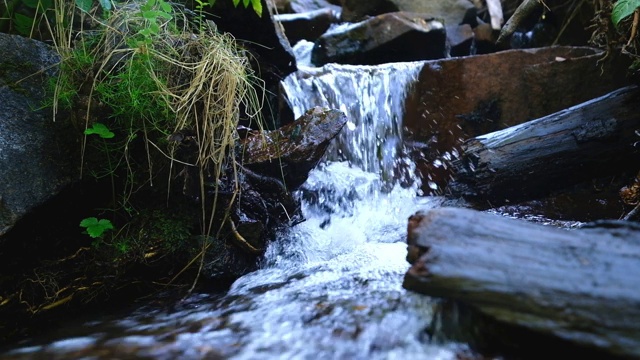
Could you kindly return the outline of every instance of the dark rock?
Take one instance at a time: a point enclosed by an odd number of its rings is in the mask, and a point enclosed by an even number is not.
[[[337,110],[315,108],[309,110],[302,116],[294,122],[277,130],[247,137],[241,144],[242,150],[238,152],[243,154],[242,165],[251,171],[277,181],[281,181],[288,191],[298,188],[307,179],[309,171],[317,165],[327,148],[330,142],[341,130],[347,120],[345,115]]]
[[[368,16],[374,16],[390,12],[401,11],[426,14],[430,17],[438,19],[444,22],[444,25],[457,25],[462,23],[468,11],[475,11],[475,8],[471,2],[467,0],[435,0],[427,1],[405,0],[342,0],[342,7],[343,7],[341,19],[344,21],[354,22],[364,19]]]
[[[336,11],[328,8],[321,9],[309,12],[294,14],[275,15],[274,18],[282,24],[285,30],[285,34],[292,45],[303,39],[305,40],[314,41],[320,37],[331,25],[338,22],[338,17]]]
[[[237,248],[231,244],[220,241],[214,237],[198,236],[197,239],[201,246],[203,241],[207,241],[208,248],[203,262],[202,273],[205,277],[218,281],[227,279],[234,280],[243,275],[255,270],[256,266],[256,256],[245,252],[237,251]]]
[[[428,15],[402,12],[381,15],[354,25],[338,27],[326,33],[316,41],[312,54],[312,63],[319,66],[331,62],[351,64],[365,64],[369,65],[393,62],[423,60],[443,58],[447,56],[445,30],[441,23],[432,19]]]
[[[79,177],[79,142],[78,133],[66,119],[53,120],[51,108],[43,108],[46,98],[45,90],[49,81],[57,72],[56,64],[60,61],[58,54],[44,43],[29,39],[0,33],[0,46],[3,50],[0,55],[0,235],[4,234],[21,218],[35,207],[45,202]]]

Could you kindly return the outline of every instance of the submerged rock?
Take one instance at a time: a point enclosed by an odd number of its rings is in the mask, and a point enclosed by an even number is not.
[[[3,50],[0,54],[0,237],[14,226],[16,222],[35,207],[44,203],[78,178],[79,174],[79,144],[77,134],[67,119],[55,122],[50,108],[44,108],[47,97],[45,90],[48,82],[57,72],[56,64],[60,61],[57,52],[42,42],[17,36],[0,33],[0,46]]]
[[[429,15],[403,12],[395,12],[381,15],[359,23],[335,28],[327,32],[316,41],[312,54],[312,63],[318,66],[328,63],[359,64],[372,65],[392,62],[426,60],[442,58],[447,57],[446,38],[446,32],[441,22],[434,20]]]

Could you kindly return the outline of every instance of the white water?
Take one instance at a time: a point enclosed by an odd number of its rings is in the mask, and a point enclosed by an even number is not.
[[[269,246],[260,269],[237,280],[225,296],[195,295],[179,308],[169,310],[147,306],[127,315],[89,322],[60,333],[60,340],[18,349],[9,354],[9,358],[30,358],[36,354],[45,358],[114,358],[149,357],[158,359],[223,357],[241,359],[454,359],[457,346],[430,344],[424,330],[431,320],[434,303],[430,298],[405,291],[402,287],[403,276],[407,269],[405,241],[407,218],[417,210],[438,205],[438,198],[417,198],[418,181],[412,178],[412,164],[402,155],[401,122],[405,90],[417,76],[420,63],[404,63],[370,67],[329,65],[319,69],[307,68],[287,78],[284,83],[297,116],[314,105],[343,109],[350,121],[327,155],[327,161],[312,172],[299,194],[303,197],[303,212],[307,220],[284,233]],[[412,185],[403,189],[399,183]]]

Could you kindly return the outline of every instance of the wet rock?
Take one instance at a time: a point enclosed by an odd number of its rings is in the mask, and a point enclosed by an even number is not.
[[[256,269],[256,257],[248,253],[239,251],[234,245],[220,241],[214,237],[198,236],[197,239],[200,244],[200,249],[204,241],[208,247],[204,260],[202,270],[202,274],[209,279],[214,279],[218,281],[223,280],[233,280]]]
[[[0,33],[0,46],[3,50],[0,54],[0,235],[5,234],[21,218],[35,207],[45,202],[79,177],[79,144],[77,134],[68,120],[60,117],[58,121],[54,121],[50,108],[43,108],[46,98],[45,90],[49,79],[55,76],[59,57],[55,51],[43,43],[22,37]]]
[[[238,152],[243,154],[242,163],[245,168],[262,176],[269,177],[264,181],[281,181],[288,191],[298,188],[307,179],[309,171],[315,167],[322,157],[332,139],[338,135],[347,120],[345,115],[337,110],[314,108],[309,110],[302,116],[294,122],[279,129],[247,137],[241,144],[242,149]]]
[[[295,44],[301,40],[315,41],[332,25],[339,21],[336,11],[328,8],[296,14],[289,14],[275,15],[275,19],[281,23],[285,29],[285,33],[291,44]]]
[[[475,12],[475,7],[469,0],[426,0],[422,1],[410,0],[342,0],[342,20],[352,22],[359,21],[369,16],[374,16],[390,12],[401,11],[426,14],[433,18],[443,21],[446,26],[461,24],[468,12]]]
[[[405,142],[416,144],[417,162],[426,184],[431,183],[431,188],[424,187],[424,191],[432,191],[446,184],[452,175],[449,161],[456,157],[463,141],[469,138],[499,130],[556,112],[605,94],[628,83],[625,77],[626,66],[623,61],[612,61],[599,66],[598,61],[604,55],[598,50],[586,47],[551,47],[527,50],[511,50],[487,55],[448,59],[426,62],[416,83],[412,86],[405,102]]]
[[[331,62],[349,64],[364,64],[369,65],[393,62],[423,60],[443,58],[447,56],[446,41],[446,34],[441,22],[435,21],[427,15],[403,12],[395,12],[381,15],[360,23],[336,28],[326,33],[316,41],[312,54],[312,63],[318,66]]]

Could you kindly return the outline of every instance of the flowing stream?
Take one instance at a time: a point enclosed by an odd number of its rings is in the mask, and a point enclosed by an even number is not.
[[[432,299],[405,291],[400,284],[407,269],[405,241],[407,218],[417,210],[439,205],[439,198],[417,196],[420,181],[412,178],[413,166],[402,153],[401,124],[405,91],[416,78],[421,63],[400,63],[372,67],[329,65],[322,68],[303,68],[283,82],[297,117],[311,106],[323,106],[341,109],[347,114],[349,121],[319,167],[313,171],[300,192],[306,221],[283,233],[269,247],[259,270],[238,279],[224,295],[196,294],[170,309],[166,306],[149,304],[127,313],[67,325],[43,339],[29,341],[4,354],[3,358],[44,358],[48,359],[87,358],[146,358],[165,359],[222,358],[245,359],[397,359],[405,358],[454,359],[460,346],[453,344],[438,345],[429,342],[424,330],[431,320],[434,303]]]

